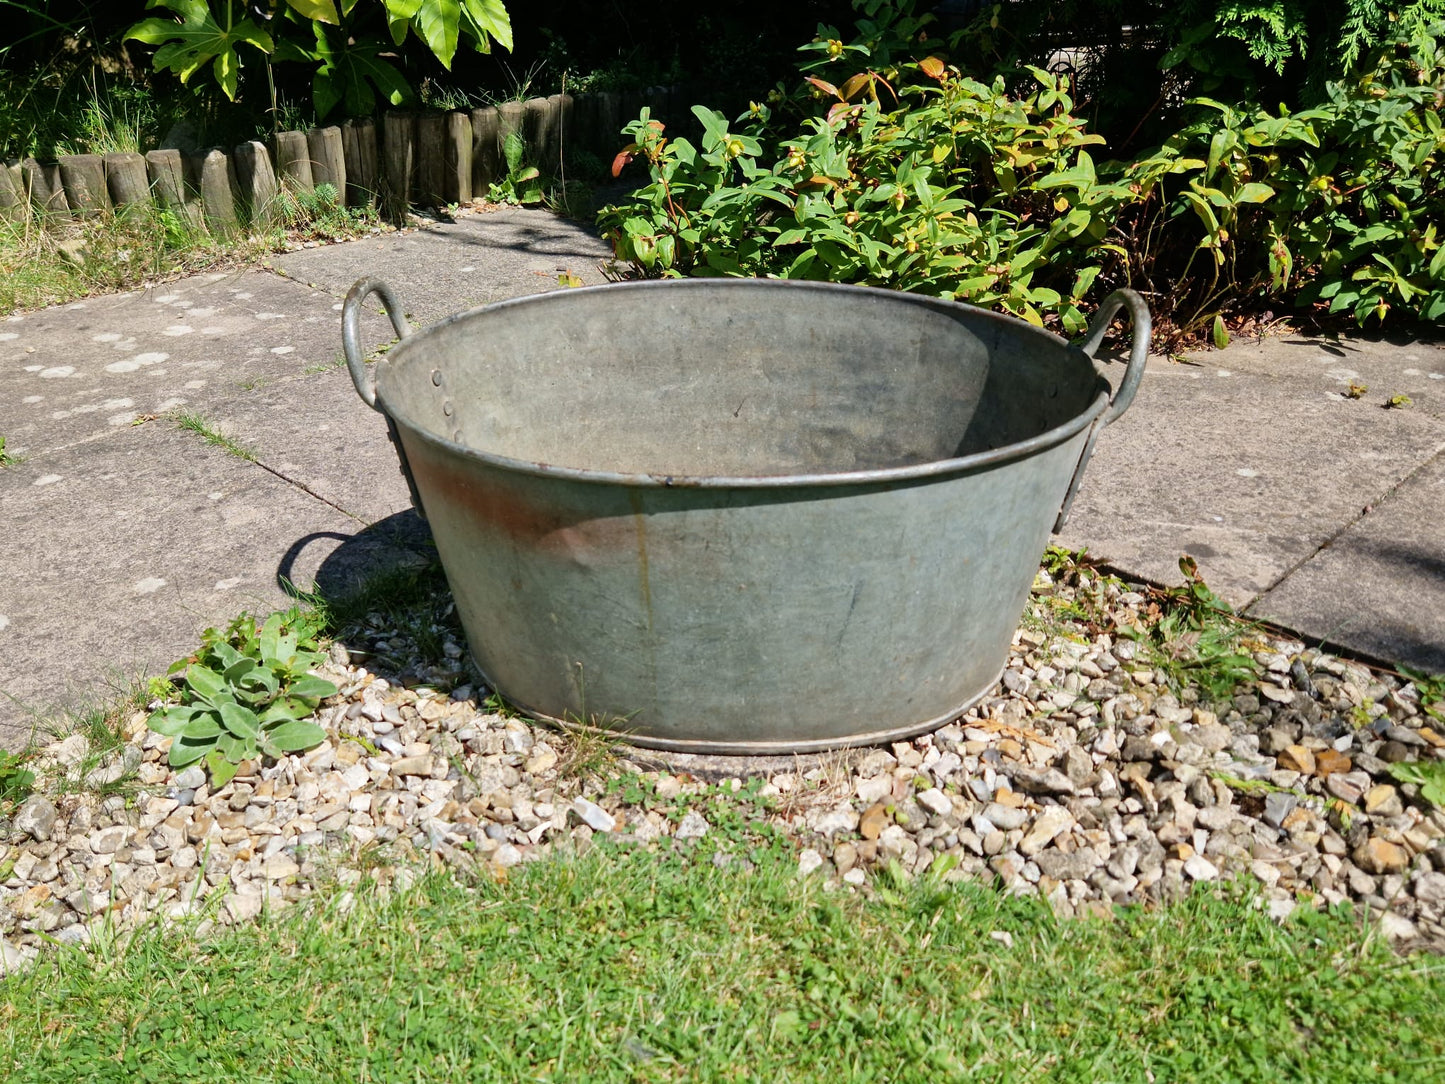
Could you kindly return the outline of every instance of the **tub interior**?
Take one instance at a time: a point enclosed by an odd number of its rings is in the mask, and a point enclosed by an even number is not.
[[[1040,435],[1085,413],[1107,387],[1088,359],[1029,327],[908,295],[791,283],[693,280],[552,293],[452,318],[399,344],[380,365],[378,388],[382,401],[399,422],[482,452],[553,466],[678,477],[797,475],[906,467],[1006,446]]]

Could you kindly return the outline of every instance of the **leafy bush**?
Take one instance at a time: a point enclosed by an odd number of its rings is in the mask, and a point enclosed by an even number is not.
[[[779,88],[732,123],[712,109],[693,109],[704,131],[700,143],[670,138],[646,110],[624,130],[631,139],[613,168],[639,157],[650,169],[651,183],[598,217],[618,256],[646,275],[725,275],[815,278],[917,291],[1003,309],[1035,323],[1057,320],[1070,334],[1082,329],[1085,302],[1121,284],[1143,289],[1183,327],[1196,326],[1245,301],[1295,291],[1300,302],[1322,301],[1361,320],[1397,309],[1433,320],[1445,314],[1445,259],[1435,234],[1445,211],[1435,160],[1444,139],[1438,110],[1445,95],[1445,55],[1431,36],[1379,52],[1364,77],[1330,85],[1327,105],[1292,115],[1197,100],[1203,119],[1178,131],[1160,149],[1130,162],[1096,160],[1090,150],[1105,142],[1075,114],[1067,78],[1030,67],[1027,85],[1012,89],[1003,73],[983,81],[946,62],[909,2],[864,1],[859,39],[847,45],[827,27],[808,46],[799,89]],[[922,44],[939,52],[912,60]]]
[[[1438,156],[1445,143],[1439,111],[1445,95],[1445,53],[1435,39],[1424,35],[1404,55],[1383,55],[1378,65],[1356,81],[1330,84],[1328,105],[1299,113],[1272,115],[1263,110],[1246,111],[1205,100],[1217,117],[1184,130],[1171,145],[1206,154],[1206,167],[1184,195],[1205,230],[1217,267],[1229,264],[1242,288],[1281,291],[1297,284],[1299,302],[1328,301],[1330,312],[1348,312],[1361,322],[1371,315],[1381,319],[1394,307],[1430,321],[1445,318],[1445,250],[1437,236],[1445,211]]]
[[[324,729],[304,719],[312,715],[321,699],[337,694],[335,684],[307,672],[325,661],[316,641],[319,621],[293,609],[285,613],[272,613],[258,629],[254,617],[243,613],[222,633],[212,627],[202,634],[202,650],[171,665],[167,676],[180,676],[179,703],[166,704],[149,716],[149,729],[174,738],[169,754],[170,765],[179,769],[203,759],[217,788],[232,779],[240,762],[264,755],[275,757],[313,747],[325,739]]]
[[[915,105],[886,111],[880,99],[896,92],[882,75],[856,74],[839,87],[813,76],[810,84],[830,105],[827,115],[807,117],[800,134],[771,148],[778,161],[770,168],[762,163],[768,106],[756,106],[735,131],[719,113],[699,107],[693,110],[705,130],[700,149],[685,139],[668,140],[646,112],[625,130],[635,140],[624,153],[646,158],[654,179],[629,205],[604,211],[600,219],[620,258],[651,274],[737,275],[824,279],[950,296],[1004,309],[1040,324],[1043,311],[1058,311],[1071,330],[1084,326],[1078,305],[1102,267],[1090,254],[1104,244],[1119,201],[1135,199],[1126,188],[1094,190],[1094,207],[1067,208],[1063,198],[1032,191],[1034,174],[1093,178],[1095,167],[1085,148],[1103,141],[1069,113],[1069,98],[1050,74],[1035,68],[1039,91],[1025,100],[1009,96],[1001,77],[986,85],[926,60],[918,67],[936,86],[906,85],[896,91]],[[1071,282],[1059,282],[1058,267],[1078,266]]]
[[[1371,52],[1401,37],[1412,37],[1445,16],[1445,0],[1011,0],[974,5],[955,59],[967,69],[1010,70],[1026,64],[1070,66],[1081,111],[1116,145],[1133,145],[1133,134],[1146,133],[1144,143],[1161,141],[1188,110],[1186,100],[1197,95],[1226,96],[1301,109],[1323,103],[1327,81],[1347,78]]]

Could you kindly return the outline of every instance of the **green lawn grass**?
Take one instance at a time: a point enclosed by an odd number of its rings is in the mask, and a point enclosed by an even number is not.
[[[1424,1081],[1445,1079],[1445,960],[1397,957],[1347,915],[1302,914],[1280,928],[1244,897],[1201,892],[1159,911],[1060,922],[1039,901],[1007,898],[988,887],[930,881],[884,888],[871,899],[798,878],[791,858],[764,858],[753,872],[610,847],[582,858],[557,857],[514,871],[508,879],[463,885],[443,873],[424,878],[405,895],[358,891],[352,910],[329,902],[199,941],[175,930],[146,932],[127,942],[45,955],[32,971],[0,983],[0,1077],[15,1081],[672,1081],[1136,1081]]]

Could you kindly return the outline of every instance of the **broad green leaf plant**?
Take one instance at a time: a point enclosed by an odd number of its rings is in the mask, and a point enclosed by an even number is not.
[[[272,53],[274,43],[270,34],[245,15],[244,5],[240,5],[241,17],[237,18],[237,5],[225,0],[218,18],[206,0],[150,0],[147,8],[164,8],[173,13],[173,18],[152,17],[136,24],[127,31],[125,38],[160,46],[153,59],[154,68],[174,72],[183,84],[188,84],[194,75],[209,64],[215,83],[229,99],[234,100],[237,95],[241,58],[237,48],[247,46],[264,54]]]
[[[348,115],[363,115],[375,110],[377,95],[394,106],[410,100],[413,93],[404,75],[388,58],[414,34],[448,70],[461,42],[468,41],[478,52],[489,53],[494,42],[509,50],[513,47],[510,19],[501,0],[273,0],[253,6],[263,17],[264,27],[248,14],[248,5],[232,0],[149,0],[147,8],[165,8],[171,16],[147,18],[128,29],[125,38],[160,46],[153,59],[155,69],[174,72],[185,85],[200,72],[208,71],[215,86],[230,100],[237,100],[244,59],[298,63],[314,67],[313,90],[318,117],[324,117],[341,104]]]
[[[507,168],[506,176],[491,185],[487,197],[494,202],[517,204],[531,204],[541,202],[544,196],[540,170],[526,162],[526,147],[524,139],[517,132],[508,132],[503,142],[504,157]]]
[[[270,614],[258,629],[254,616],[243,613],[223,633],[211,627],[202,634],[202,650],[169,667],[176,702],[164,704],[148,718],[149,729],[173,738],[168,763],[176,769],[204,761],[214,787],[222,786],[232,778],[241,762],[265,755],[274,758],[313,747],[323,740],[326,732],[310,719],[321,700],[338,693],[335,684],[310,672],[325,660],[316,640],[316,621],[296,609]]]

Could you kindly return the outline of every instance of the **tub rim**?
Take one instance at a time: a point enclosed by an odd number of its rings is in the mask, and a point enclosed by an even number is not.
[[[1055,334],[1010,315],[997,313],[958,301],[872,287],[807,280],[697,278],[616,283],[533,294],[472,307],[415,332],[393,319],[401,341],[377,363],[372,378],[376,408],[408,433],[453,454],[483,462],[489,466],[526,475],[585,483],[642,488],[781,489],[904,483],[965,473],[1029,457],[1066,441],[1093,425],[1110,407],[1112,390],[1089,353]],[[454,325],[499,312],[555,303],[558,298],[601,292],[706,289],[757,289],[761,283],[766,289],[872,295],[894,303],[921,305],[943,312],[965,310],[971,315],[1037,336],[1052,348],[1066,350],[1088,364],[1101,388],[1091,404],[1067,422],[1030,438],[978,453],[903,466],[862,470],[770,475],[681,475],[576,467],[526,460],[479,449],[444,436],[393,408],[381,392],[380,368],[397,352],[424,349],[426,337]]]

